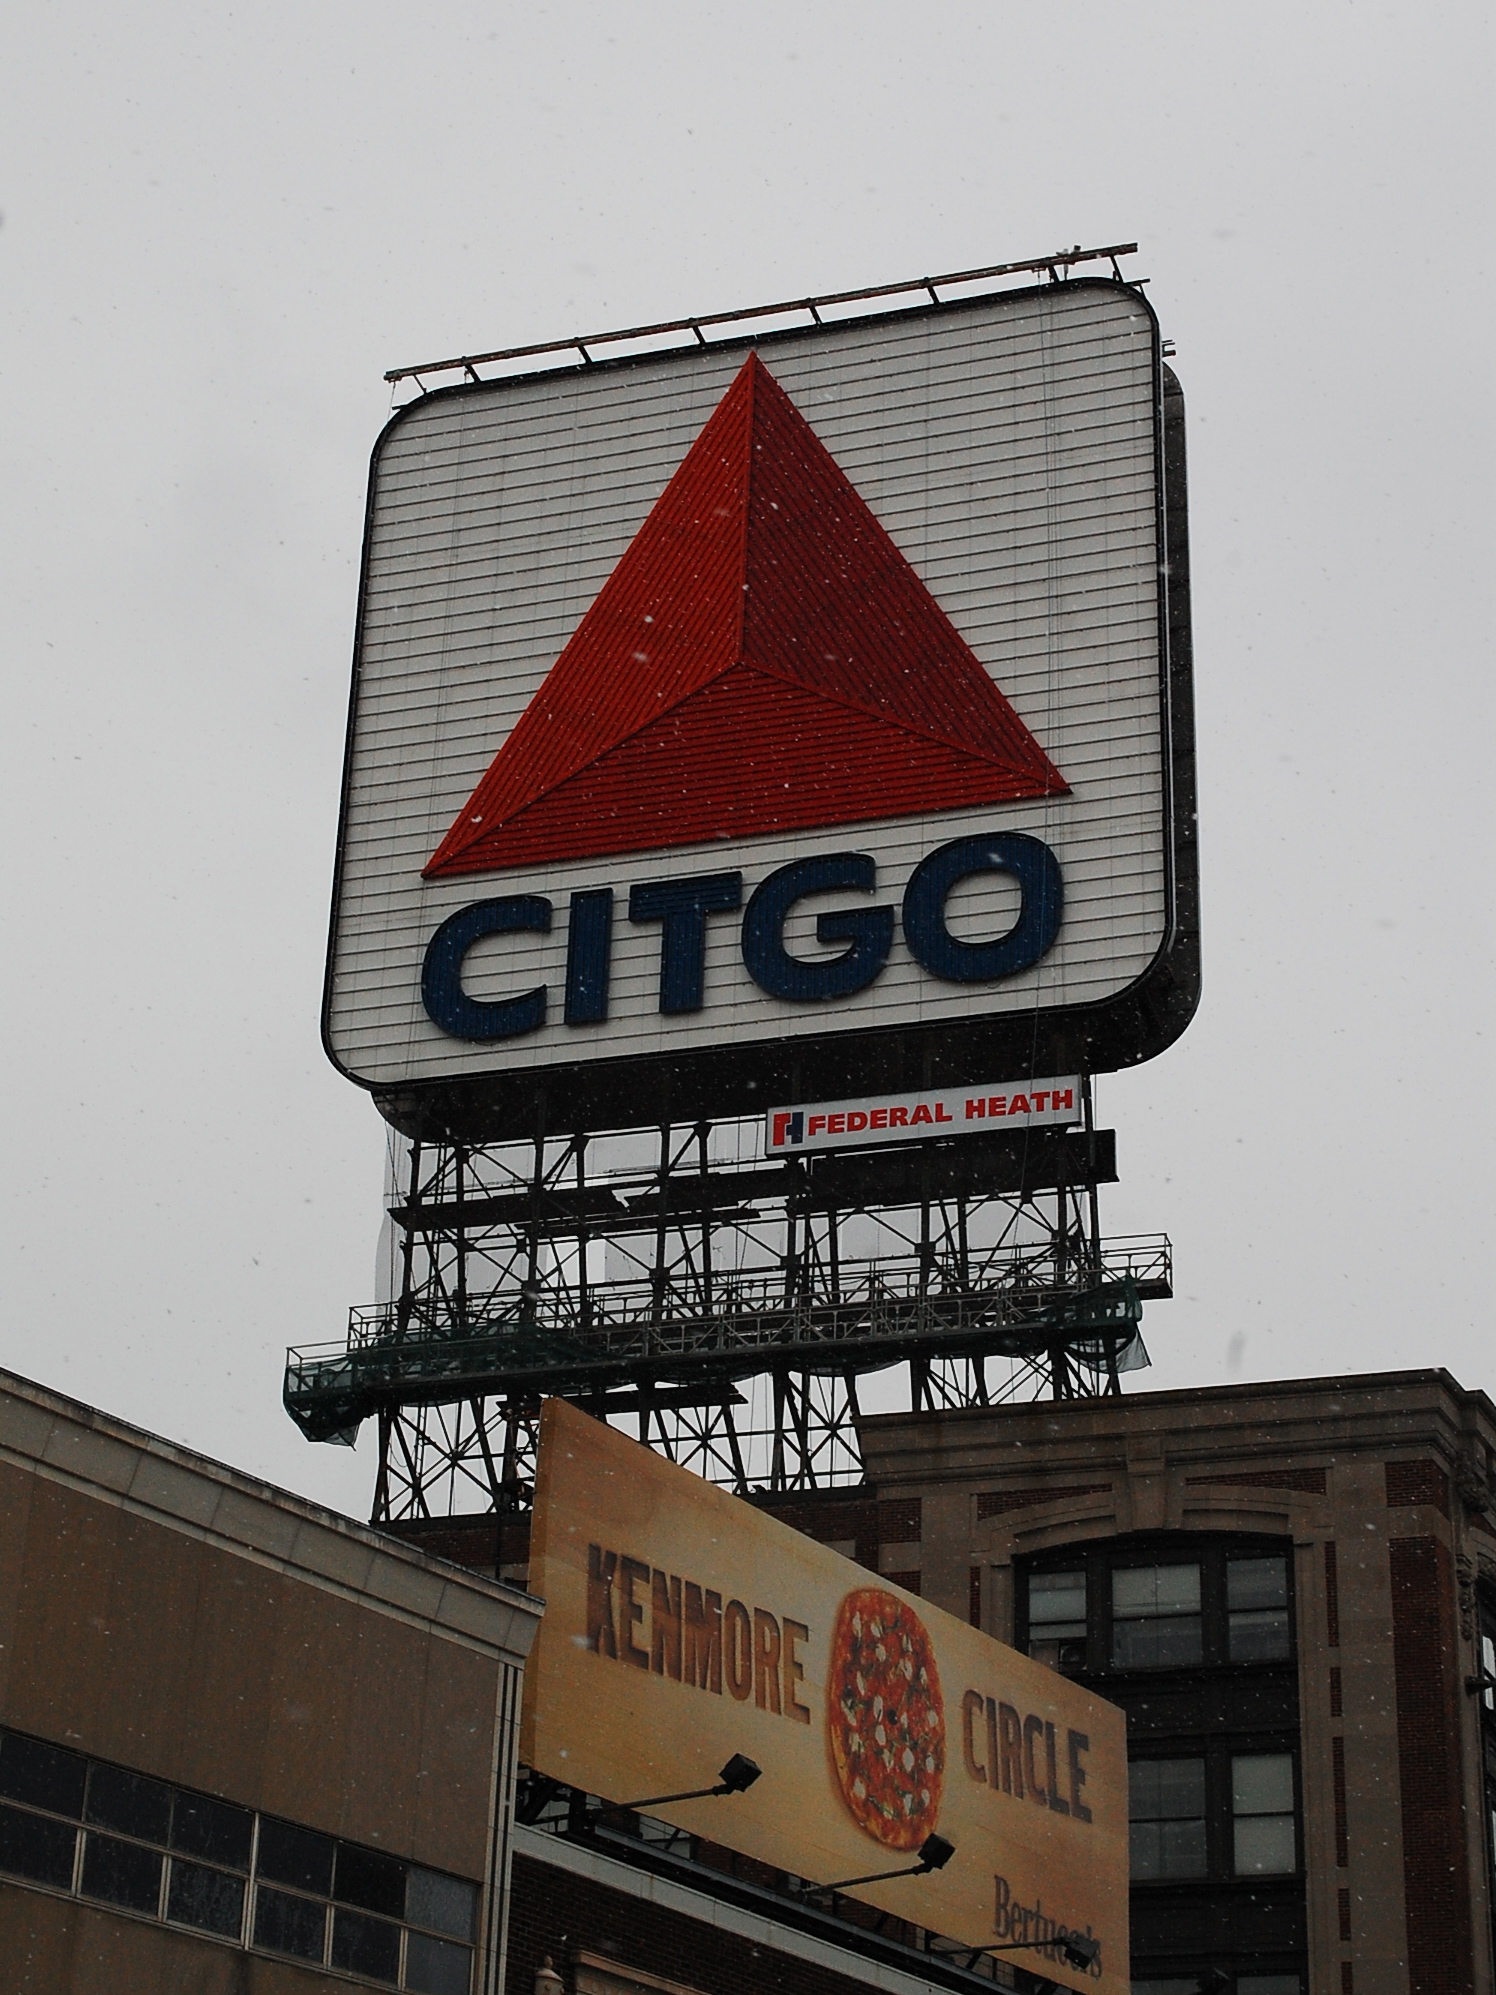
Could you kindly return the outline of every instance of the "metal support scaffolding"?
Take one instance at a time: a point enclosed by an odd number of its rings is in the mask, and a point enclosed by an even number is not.
[[[374,1521],[524,1511],[533,1491],[535,1427],[542,1396],[557,1393],[627,1428],[668,1457],[738,1492],[816,1490],[860,1481],[859,1394],[920,1411],[1119,1391],[1119,1373],[1147,1362],[1138,1331],[1142,1300],[1171,1294],[1171,1248],[1163,1236],[1101,1239],[1095,1187],[1115,1177],[1113,1134],[1088,1125],[1082,1130],[1040,1128],[765,1162],[756,1152],[760,1125],[733,1122],[579,1134],[487,1148],[409,1144],[390,1211],[397,1235],[389,1300],[352,1311],[346,1340],[288,1354],[286,1408],[312,1440],[348,1439],[366,1417],[379,1422]]]

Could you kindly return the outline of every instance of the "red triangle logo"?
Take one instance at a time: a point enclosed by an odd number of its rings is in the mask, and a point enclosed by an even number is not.
[[[1065,782],[799,411],[755,354],[749,357],[424,871],[437,878],[1065,793]]]

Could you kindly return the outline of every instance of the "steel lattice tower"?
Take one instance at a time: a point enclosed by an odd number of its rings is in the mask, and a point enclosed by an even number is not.
[[[539,1400],[557,1393],[626,1428],[673,1460],[739,1492],[812,1490],[856,1483],[862,1475],[855,1425],[866,1393],[919,1410],[1118,1391],[1120,1372],[1147,1362],[1138,1332],[1142,1300],[1171,1293],[1170,1243],[1161,1236],[1101,1239],[1097,1187],[1115,1177],[1113,1134],[1090,1125],[1078,1130],[1041,1128],[767,1162],[749,1153],[762,1124],[698,1122],[492,1146],[401,1144],[390,1299],[352,1312],[346,1342],[290,1353],[285,1404],[311,1439],[345,1439],[364,1417],[378,1419],[374,1522],[525,1511],[532,1489]]]

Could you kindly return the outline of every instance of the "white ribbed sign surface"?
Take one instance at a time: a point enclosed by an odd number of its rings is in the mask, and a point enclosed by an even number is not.
[[[326,1015],[328,1049],[350,1075],[375,1088],[731,1047],[1093,1005],[1134,985],[1165,943],[1169,924],[1165,685],[1160,635],[1157,327],[1139,295],[1116,285],[1074,283],[927,313],[914,312],[763,341],[758,358],[887,534],[1067,787],[1003,803],[951,803],[933,782],[921,813],[881,817],[878,783],[869,784],[864,818],[620,852],[603,850],[428,878],[422,872],[476,801],[475,790],[743,367],[746,348],[702,349],[441,393],[412,404],[385,432],[374,463]],[[778,931],[786,956],[813,965],[837,959],[846,942],[817,940],[818,915],[886,905],[895,924],[880,973],[848,996],[810,1001],[775,994],[748,971],[741,912],[705,915],[699,1008],[661,1009],[662,921],[628,918],[631,888],[727,872],[741,876],[741,907],[769,875],[795,861],[849,853],[874,862],[868,890],[819,892],[793,902]],[[902,895],[920,861],[955,841],[1016,833],[1049,849],[1063,879],[1063,919],[1045,952],[1018,973],[963,983],[930,974],[897,924]],[[446,1030],[423,1001],[423,960],[442,922],[493,897],[532,897],[553,909],[549,927],[480,935],[460,956],[460,994],[484,1006],[543,990],[544,1022],[486,1041]],[[614,890],[607,1010],[569,1022],[564,1009],[573,895]],[[987,869],[956,880],[942,907],[951,940],[971,945],[1005,934],[1020,917],[1020,885],[1011,872]],[[681,808],[701,817],[701,785],[723,780],[701,753],[678,773]]]

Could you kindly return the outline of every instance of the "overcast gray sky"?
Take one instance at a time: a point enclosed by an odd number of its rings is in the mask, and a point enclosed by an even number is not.
[[[1186,1040],[1147,1069],[1100,1083],[1124,1178],[1103,1206],[1107,1231],[1167,1230],[1175,1240],[1179,1298],[1147,1313],[1154,1368],[1136,1387],[1430,1364],[1492,1389],[1490,1225],[1491,299],[1490,9],[1473,5],[884,4],[884,0],[402,9],[382,3],[60,5],[19,10],[8,32],[0,187],[6,306],[7,1253],[0,1363],[360,1515],[368,1508],[371,1456],[304,1445],[278,1406],[283,1346],[337,1337],[348,1305],[372,1297],[384,1138],[374,1109],[322,1059],[318,1012],[367,459],[389,404],[383,369],[410,360],[1021,257],[1069,244],[1134,240],[1189,400],[1207,997]]]

